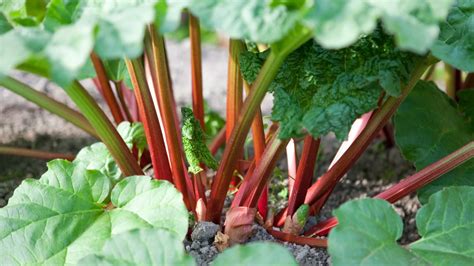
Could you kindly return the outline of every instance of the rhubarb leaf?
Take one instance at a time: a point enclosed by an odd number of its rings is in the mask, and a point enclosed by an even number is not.
[[[122,138],[123,138],[129,149],[131,149],[135,146],[138,150],[140,154],[144,151],[147,146],[147,143],[144,129],[143,124],[138,122],[134,123],[127,122],[123,122],[118,125],[117,130]]]
[[[451,10],[446,21],[441,24],[441,31],[438,40],[436,41],[431,49],[432,54],[438,58],[454,66],[459,69],[469,72],[474,72],[474,2],[471,0],[458,0],[455,6]]]
[[[92,21],[97,21],[98,29],[94,51],[95,50],[102,59],[115,59],[124,57],[135,58],[141,55],[143,48],[143,40],[145,35],[146,25],[152,22],[154,17],[153,1],[130,1],[111,0],[107,1],[91,1],[87,2],[82,17]]]
[[[395,116],[395,135],[397,143],[406,159],[413,162],[418,171],[455,151],[456,150],[474,139],[474,129],[468,124],[473,118],[467,116],[473,113],[462,113],[453,101],[447,97],[445,93],[438,89],[434,83],[430,82],[419,81],[415,87],[403,103],[402,103]],[[460,185],[474,186],[474,160],[469,160],[458,167],[445,174],[430,184],[419,190],[418,197],[422,203],[426,203],[429,196],[447,186]]]
[[[231,248],[227,249],[215,259],[212,265],[219,266],[226,266],[230,263],[236,262],[240,265],[298,265],[293,257],[286,248],[274,243],[251,243],[244,245],[238,245]]]
[[[189,7],[190,11],[199,18],[203,26],[222,32],[231,37],[237,39],[247,39],[255,42],[264,43],[274,43],[282,39],[288,32],[294,28],[298,21],[302,16],[305,9],[304,5],[300,4],[293,6],[288,6],[284,4],[285,1],[273,1],[251,0],[244,1],[226,0],[190,0]]]
[[[166,33],[172,32],[178,29],[181,24],[182,14],[182,10],[189,5],[189,0],[182,0],[178,1],[168,0],[158,0],[155,5],[155,23],[158,28],[159,32],[163,34]]]
[[[8,21],[3,13],[0,12],[0,35],[5,33],[9,31],[13,28]]]
[[[79,15],[81,14],[81,10],[83,2],[79,0],[51,0],[48,6],[43,24],[47,30],[53,32],[63,25],[67,25],[71,24],[78,19]]]
[[[416,219],[418,232],[422,238],[410,245],[406,249],[395,242],[401,236],[403,224],[401,219],[389,203],[379,199],[364,199],[352,201],[344,204],[334,211],[339,223],[329,234],[329,251],[334,265],[443,265],[451,264],[456,265],[470,265],[474,259],[472,251],[474,247],[474,224],[472,218],[474,214],[474,187],[450,187],[436,193],[430,197],[428,204],[422,207],[417,214]]]
[[[410,244],[410,249],[417,255],[432,265],[471,265],[474,260],[474,224],[473,220],[474,214],[474,188],[470,187],[450,187],[439,192],[430,197],[428,204],[422,207],[417,214],[416,221],[418,232],[422,238],[414,243]]]
[[[0,210],[0,256],[4,265],[34,265],[49,264],[54,265],[75,264],[80,259],[101,249],[108,238],[126,231],[141,228],[160,228],[169,230],[180,240],[184,239],[188,225],[188,214],[180,193],[168,182],[155,180],[145,176],[137,176],[129,177],[121,181],[112,189],[112,180],[97,170],[88,170],[80,163],[73,163],[63,160],[55,160],[48,163],[49,170],[38,180],[26,179],[15,191],[7,206]]]
[[[97,142],[80,150],[75,159],[74,162],[79,162],[85,165],[90,170],[98,170],[113,180],[116,181],[123,177],[119,167],[118,166],[113,157],[103,142]],[[134,145],[139,149],[139,156],[147,146],[146,138],[143,126],[141,123],[137,123],[121,122],[117,128],[117,130],[120,135],[129,149],[131,150]]]
[[[464,116],[468,121],[471,126],[471,131],[474,132],[474,89],[471,89],[467,90],[463,90],[459,91],[457,95],[459,99],[459,106],[462,113],[463,111]]]
[[[310,41],[289,55],[281,67],[270,87],[274,95],[274,105],[272,113],[272,119],[279,122],[281,130],[280,137],[285,138],[300,136],[306,131],[316,138],[334,132],[339,139],[345,139],[353,122],[363,114],[375,108],[382,90],[393,96],[399,95],[401,88],[407,81],[417,59],[415,55],[399,51],[391,39],[380,31],[376,31],[371,35],[360,40],[354,45],[348,48],[339,50],[326,50],[313,41]],[[268,52],[258,54],[247,52],[240,57],[240,63],[243,76],[247,81],[252,82],[260,69]]]
[[[79,265],[148,265],[152,266],[171,265],[195,265],[194,260],[190,256],[186,254],[181,240],[174,235],[165,230],[149,229],[139,229],[116,235],[107,240],[101,252],[85,257],[79,261]]]
[[[412,265],[417,263],[417,258],[408,251],[397,244],[396,241],[401,237],[403,230],[403,224],[401,219],[388,202],[378,199],[362,199],[347,202],[333,212],[339,223],[329,234],[329,244],[328,251],[331,256],[333,265]]]
[[[311,10],[306,16],[304,23],[314,30],[314,37],[324,48],[341,48],[346,47],[354,43],[359,39],[361,35],[369,34],[376,29],[378,20],[381,21],[386,32],[394,35],[398,46],[405,50],[421,53],[427,52],[438,36],[439,30],[438,23],[445,19],[453,0],[442,0],[438,1],[422,0],[415,1],[409,0],[387,1],[357,0],[359,1],[333,0],[318,0]]]
[[[90,170],[97,170],[99,171],[113,180],[117,181],[123,176],[117,164],[105,145],[101,142],[98,142],[86,147],[81,149],[74,160],[74,162],[80,162],[87,166],[85,167]]]

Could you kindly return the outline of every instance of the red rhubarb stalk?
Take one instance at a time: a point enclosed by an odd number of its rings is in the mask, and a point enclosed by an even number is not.
[[[164,40],[157,32],[154,26],[150,25],[148,31],[149,37],[146,41],[152,50],[147,50],[151,68],[153,85],[156,97],[158,103],[166,137],[167,145],[170,157],[170,161],[174,184],[183,195],[184,200],[189,210],[195,210],[195,201],[194,194],[192,190],[192,183],[190,186],[190,178],[187,177],[187,172],[184,163],[183,153],[177,131],[178,125],[176,125],[176,121],[174,113],[174,101],[171,89],[164,47]]]
[[[298,165],[297,173],[294,186],[288,202],[288,211],[287,215],[292,216],[295,212],[304,202],[307,190],[311,185],[317,158],[320,143],[320,139],[315,139],[311,136],[307,135],[304,140],[304,144],[302,153],[300,161]]]
[[[155,175],[155,178],[173,182],[169,161],[164,142],[161,128],[150,91],[147,83],[143,66],[136,58],[132,60],[126,60],[126,64],[131,78],[138,105],[138,107],[143,124],[153,167]]]
[[[205,130],[204,117],[204,109],[202,73],[201,43],[200,34],[200,26],[199,21],[196,17],[189,13],[189,35],[191,50],[191,66],[192,88],[192,100],[193,112],[195,116],[200,123],[203,130]]]
[[[99,81],[100,91],[110,110],[116,124],[118,124],[125,120],[123,116],[115,96],[111,87],[109,79],[108,79],[104,65],[100,58],[93,52],[92,52],[90,56],[92,62],[96,72],[98,81]]]

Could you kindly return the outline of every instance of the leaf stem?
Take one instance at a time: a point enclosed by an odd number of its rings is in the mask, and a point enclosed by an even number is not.
[[[72,154],[55,153],[43,151],[24,148],[14,147],[12,147],[0,145],[0,154],[8,155],[21,156],[41,159],[46,160],[61,159],[65,159],[70,161],[74,160],[75,156]]]
[[[96,72],[100,87],[100,91],[110,110],[116,124],[118,124],[124,121],[121,110],[117,102],[116,98],[110,85],[109,79],[108,79],[104,65],[101,59],[93,52],[92,52],[90,56],[92,62]]]
[[[177,132],[178,125],[176,123],[175,115],[173,110],[174,106],[174,101],[171,89],[164,45],[164,39],[158,35],[154,26],[150,25],[148,29],[147,45],[152,49],[147,49],[147,54],[151,68],[153,85],[156,97],[160,108],[160,112],[166,137],[174,183],[179,191],[183,194],[184,200],[189,210],[194,210],[196,204],[194,194],[192,190],[192,184],[191,180],[188,176],[184,166],[183,153]]]
[[[143,175],[143,172],[136,160],[117,131],[103,111],[92,97],[77,80],[72,83],[72,84],[64,88],[66,92],[95,129],[101,140],[105,144],[125,176],[139,175]]]
[[[149,145],[148,150],[149,148],[152,163],[155,175],[156,178],[173,182],[169,161],[164,142],[161,128],[152,97],[150,93],[142,63],[137,59],[126,59],[127,68],[131,78],[139,109],[145,131],[146,138]]]
[[[189,35],[191,50],[191,66],[192,88],[192,98],[193,112],[195,116],[200,123],[203,130],[205,130],[204,115],[203,85],[202,78],[202,66],[201,49],[200,26],[198,18],[189,13]]]
[[[275,77],[280,67],[287,56],[302,44],[311,38],[310,32],[300,29],[291,34],[279,45],[275,45],[261,69],[255,81],[252,85],[250,92],[244,103],[236,125],[234,126],[228,142],[224,151],[223,157],[212,185],[210,200],[207,212],[208,219],[217,223],[220,221],[220,214],[223,207],[226,194],[234,172],[235,167],[240,151],[244,144],[246,137],[256,113],[271,83]]]
[[[11,77],[7,76],[0,79],[0,86],[2,86],[16,94],[17,94],[29,101],[50,112],[57,115],[78,127],[94,137],[99,138],[95,130],[83,115],[64,104],[55,100],[51,98],[45,94],[37,91],[26,84],[19,81]]]

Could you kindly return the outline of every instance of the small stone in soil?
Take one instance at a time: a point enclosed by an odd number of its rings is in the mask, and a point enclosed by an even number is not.
[[[191,239],[194,241],[204,242],[211,243],[213,242],[215,236],[219,230],[219,225],[209,222],[200,222],[195,225],[195,226],[193,231],[191,235]]]

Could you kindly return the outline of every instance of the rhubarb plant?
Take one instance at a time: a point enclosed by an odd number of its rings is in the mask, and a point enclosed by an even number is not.
[[[409,1],[252,0],[248,1],[222,0],[102,0],[0,0],[0,85],[75,125],[101,141],[81,150],[71,161],[52,160],[42,178],[25,180],[0,214],[0,254],[7,264],[194,264],[181,245],[193,220],[213,222],[222,225],[220,235],[222,247],[246,242],[256,221],[277,239],[317,247],[328,247],[335,264],[376,264],[396,261],[423,264],[464,263],[471,259],[472,244],[469,240],[472,192],[474,169],[474,113],[473,38],[474,4],[471,0]],[[348,202],[334,212],[335,216],[305,229],[309,216],[317,216],[332,192],[373,140],[382,133],[390,143],[393,127],[397,145],[407,160],[415,165],[417,171],[372,198]],[[226,121],[205,109],[201,44],[201,24],[229,38],[226,89]],[[166,42],[167,34],[184,25],[189,28],[192,108],[183,108],[180,116],[174,93],[172,80]],[[251,244],[228,248],[215,261],[216,266],[237,260],[250,264],[267,263],[295,264],[289,253],[272,244]],[[416,191],[422,206],[417,218],[418,229],[422,239],[404,248],[395,243],[402,231],[400,219],[389,205]],[[269,181],[285,152],[289,167],[288,206],[273,214],[268,209]],[[15,78],[18,71],[46,78],[64,89],[78,110],[56,100]],[[343,142],[329,168],[319,177],[314,175],[321,143],[329,133]],[[270,127],[264,128],[261,104],[268,92],[274,96]],[[447,83],[445,87],[428,81],[439,63],[447,64]],[[0,153],[54,158],[57,154],[0,147]],[[83,79],[91,79],[106,105],[104,110],[83,86]],[[226,198],[232,198],[230,208],[223,214]]]

